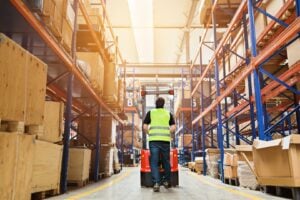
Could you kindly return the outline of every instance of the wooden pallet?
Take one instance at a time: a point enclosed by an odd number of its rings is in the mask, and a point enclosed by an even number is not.
[[[55,196],[59,194],[59,189],[55,189],[53,190],[43,191],[41,192],[33,193],[31,197],[31,200],[39,200],[44,199],[48,197]]]
[[[268,194],[281,197],[290,198],[294,199],[295,200],[299,200],[300,198],[300,188],[288,187],[270,186],[260,186],[260,191],[261,191]]]
[[[15,132],[24,133],[25,129],[25,125],[23,121],[0,121],[1,122],[0,125],[0,131],[5,132]]]
[[[124,164],[124,167],[138,167],[138,164]]]
[[[235,186],[239,186],[239,183],[238,178],[224,178],[224,183],[230,185]]]
[[[85,179],[87,180],[79,180],[81,181],[77,180],[77,181],[68,180],[68,185],[73,186],[79,187],[83,187],[87,185],[89,183],[89,179]]]
[[[0,131],[5,132],[12,132],[25,133],[31,135],[36,135],[38,136],[43,134],[44,130],[43,126],[41,125],[24,125],[26,124],[22,121],[1,121],[0,119]]]

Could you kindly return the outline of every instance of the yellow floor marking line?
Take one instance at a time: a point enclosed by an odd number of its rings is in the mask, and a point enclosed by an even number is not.
[[[205,180],[198,175],[194,173],[190,172],[189,173],[189,174],[195,177],[203,183],[210,186],[227,191],[234,194],[248,198],[252,200],[263,200],[263,199],[257,196],[253,195],[237,190],[224,186],[218,185]]]
[[[102,190],[107,188],[119,182],[129,175],[131,171],[132,170],[125,172],[123,175],[111,181],[100,186],[90,190],[77,194],[66,199],[69,200],[76,200],[87,196]]]

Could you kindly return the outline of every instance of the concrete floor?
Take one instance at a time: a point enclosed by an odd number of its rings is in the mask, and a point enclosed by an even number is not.
[[[135,167],[133,168],[126,168],[119,174],[103,180],[97,183],[91,184],[83,188],[71,191],[63,195],[49,198],[53,200],[71,199],[73,200],[77,199],[86,200],[96,199],[115,200],[153,200],[151,199],[160,200],[233,200],[250,200],[248,199],[257,200],[275,200],[284,199],[262,193],[258,191],[254,191],[238,187],[223,184],[218,180],[208,177],[201,176],[191,172],[185,168],[180,168],[180,186],[175,188],[166,189],[162,186],[159,193],[154,193],[152,188],[140,188],[140,182],[139,167]]]

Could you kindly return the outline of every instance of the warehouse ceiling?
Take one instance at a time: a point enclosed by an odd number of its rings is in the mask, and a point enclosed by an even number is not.
[[[205,1],[193,0],[106,0],[106,6],[108,15],[115,34],[118,38],[118,42],[122,56],[126,60],[127,72],[128,76],[133,76],[144,80],[155,81],[158,77],[160,81],[169,81],[169,79],[177,79],[181,77],[182,69],[184,74],[188,74],[191,60],[194,59],[198,49],[199,38],[203,30],[200,25],[199,20],[199,6]]]

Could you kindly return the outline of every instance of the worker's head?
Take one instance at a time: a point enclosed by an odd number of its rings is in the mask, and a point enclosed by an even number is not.
[[[158,97],[156,101],[156,108],[163,108],[165,103],[165,102],[164,98],[160,97]]]

